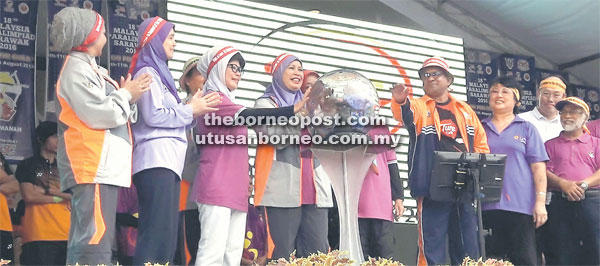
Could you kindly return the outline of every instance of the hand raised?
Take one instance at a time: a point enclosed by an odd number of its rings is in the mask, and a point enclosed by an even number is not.
[[[132,80],[131,78],[131,74],[128,74],[126,79],[123,77],[121,77],[121,87],[127,90],[132,96],[130,103],[136,102],[142,95],[144,93],[150,89],[149,86],[152,81],[151,75],[147,74],[143,74]]]
[[[407,88],[406,87],[404,83],[397,83],[390,89],[392,93],[392,97],[397,103],[402,104],[406,101],[407,98],[409,93],[409,89]]]
[[[312,90],[313,89],[309,87],[304,93],[303,97],[300,101],[295,104],[294,105],[294,113],[297,113],[303,110],[304,109],[306,104],[310,98],[310,94]]]

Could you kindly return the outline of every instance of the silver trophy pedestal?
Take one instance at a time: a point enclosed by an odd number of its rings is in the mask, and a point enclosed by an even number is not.
[[[325,171],[328,175],[331,181],[335,194],[338,206],[340,229],[340,235],[339,250],[349,252],[350,256],[356,266],[360,265],[364,260],[361,245],[358,224],[358,204],[363,182],[369,168],[376,156],[376,154],[367,153],[367,145],[355,145],[357,146],[317,147],[310,148],[320,161]]]

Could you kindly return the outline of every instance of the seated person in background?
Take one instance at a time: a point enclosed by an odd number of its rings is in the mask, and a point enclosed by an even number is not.
[[[19,191],[19,185],[5,161],[5,157],[0,153],[0,260],[8,260],[14,262],[13,240],[13,236],[12,234],[13,230],[6,197],[13,195]]]
[[[244,249],[242,254],[241,265],[244,266],[259,265],[263,266],[266,265],[267,249],[268,251],[267,240],[268,237],[266,224],[264,216],[264,208],[255,206],[249,203],[246,224],[246,230],[244,242]],[[253,186],[250,182],[248,189],[248,193],[249,197],[252,197],[252,192]]]
[[[67,244],[70,227],[70,205],[71,195],[60,191],[60,179],[58,174],[56,158],[58,140],[57,135],[57,126],[55,122],[46,121],[39,124],[35,131],[39,146],[39,152],[19,163],[16,172],[16,176],[20,184],[21,193],[25,204],[25,214],[22,220],[23,244],[21,257],[21,265],[66,265]]]
[[[549,188],[560,193],[554,193],[548,209],[551,209],[549,219],[554,220],[549,231],[554,250],[550,251],[557,257],[556,265],[600,265],[600,139],[590,135],[584,130],[584,126],[590,114],[588,105],[581,99],[574,97],[569,97],[557,103],[556,107],[560,112],[560,119],[564,130],[559,137],[552,139],[545,143],[546,148],[549,158],[547,165],[547,173]]]

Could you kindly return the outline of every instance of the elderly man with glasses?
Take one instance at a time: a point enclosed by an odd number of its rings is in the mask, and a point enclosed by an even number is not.
[[[549,206],[551,210],[549,219],[554,220],[551,232],[553,247],[552,253],[556,255],[556,265],[600,265],[600,143],[600,139],[590,135],[584,125],[590,117],[590,111],[588,105],[581,99],[574,97],[569,97],[557,103],[556,107],[560,112],[560,120],[564,129],[559,136],[546,142],[545,145],[550,159],[547,164],[547,172],[549,187],[555,191]]]
[[[474,208],[471,203],[434,201],[430,198],[429,189],[433,165],[433,157],[434,151],[444,151],[490,153],[485,132],[477,116],[469,105],[450,96],[449,87],[455,78],[449,71],[448,63],[441,57],[432,57],[424,61],[418,74],[423,82],[424,96],[419,98],[408,98],[409,90],[402,84],[397,84],[391,89],[393,98],[392,103],[392,110],[395,119],[402,122],[407,129],[410,137],[409,154],[409,185],[412,197],[417,199],[419,240],[418,265],[430,265],[449,264],[445,262],[446,238],[448,234],[450,246],[449,252],[452,265],[460,264],[465,256],[479,257],[477,233],[477,221]]]

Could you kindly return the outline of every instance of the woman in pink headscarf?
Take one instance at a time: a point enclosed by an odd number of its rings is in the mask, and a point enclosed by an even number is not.
[[[284,144],[262,144],[258,146],[255,165],[256,173],[254,202],[256,206],[266,206],[268,227],[271,240],[274,245],[269,246],[269,259],[287,258],[295,249],[297,256],[302,257],[307,256],[318,251],[326,253],[329,247],[327,238],[328,226],[328,208],[333,206],[331,185],[328,177],[320,163],[305,146],[292,143]],[[296,56],[285,53],[274,59],[271,68],[272,82],[261,97],[255,102],[255,107],[268,108],[283,107],[293,105],[301,99],[303,95],[300,89],[304,79],[302,63]],[[301,135],[308,134],[307,130],[296,126],[280,126],[275,125],[254,128],[258,133],[270,135]]]
[[[246,139],[248,130],[246,124],[235,125],[231,126],[205,123],[213,117],[223,121],[227,119],[249,118],[272,117],[291,117],[302,109],[308,98],[300,96],[295,104],[282,108],[246,108],[242,105],[235,103],[235,93],[246,63],[241,52],[231,46],[210,48],[199,60],[197,67],[201,74],[207,77],[204,87],[204,93],[218,92],[222,99],[221,103],[216,107],[220,110],[197,119],[199,136],[212,136],[216,139],[232,138],[236,143],[207,143],[198,146],[200,154],[198,170],[193,186],[190,198],[198,203],[199,215],[202,231],[195,265],[239,265],[242,257],[247,210],[248,206],[247,193],[249,179],[248,162],[248,144],[236,141]]]
[[[133,181],[137,189],[139,205],[139,219],[137,245],[133,260],[134,265],[141,265],[147,262],[164,264],[173,262],[177,239],[179,195],[180,182],[184,164],[187,145],[186,129],[198,115],[217,110],[213,107],[221,103],[218,93],[211,93],[204,95],[197,93],[186,103],[182,102],[178,95],[175,83],[167,64],[168,60],[172,59],[176,43],[174,37],[174,25],[160,17],[143,20],[138,31],[138,44],[129,72],[135,76],[149,74],[152,78],[149,92],[143,95],[138,102],[138,120],[132,127],[135,144],[133,154]]]
[[[318,73],[312,70],[303,70],[304,77],[301,88],[302,93],[305,93],[307,89],[312,88],[312,87],[319,78],[320,77]]]

